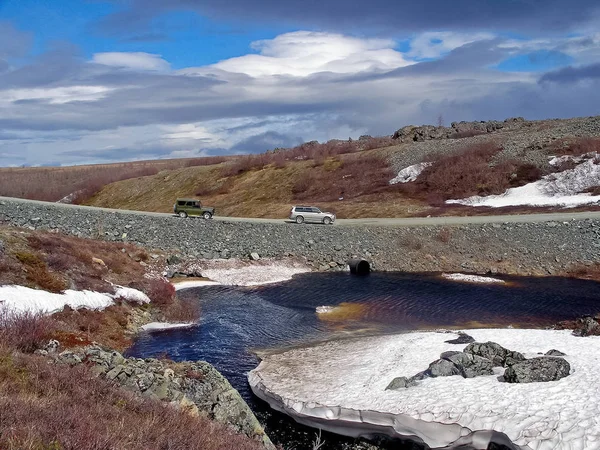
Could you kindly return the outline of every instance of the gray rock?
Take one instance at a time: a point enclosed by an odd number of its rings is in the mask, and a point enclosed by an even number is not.
[[[385,389],[386,390],[396,390],[413,386],[416,384],[415,381],[406,377],[402,376],[403,377],[397,377],[392,380]]]
[[[500,366],[501,367],[506,367],[521,361],[525,360],[524,356],[518,352],[511,351],[493,342],[488,342],[484,343],[470,343],[463,352],[468,353],[488,359],[492,361],[494,367]]]
[[[455,344],[467,344],[475,342],[475,339],[469,335],[463,332],[458,331],[458,337],[454,339],[445,341],[446,343]]]
[[[543,356],[522,361],[507,368],[503,377],[504,381],[511,383],[520,383],[543,382],[555,381],[563,378],[569,375],[570,371],[570,365],[564,358]]]
[[[67,364],[73,366],[82,363],[82,358],[78,355],[72,351],[65,350],[58,355],[58,360],[60,363]]]
[[[546,356],[552,356],[559,357],[566,356],[566,354],[560,351],[555,349],[552,349],[545,353]]]
[[[167,263],[170,265],[174,265],[179,264],[183,261],[180,255],[175,255],[175,254],[167,257]]]
[[[256,252],[252,252],[250,255],[250,259],[254,261],[256,261],[260,259],[260,255]]]

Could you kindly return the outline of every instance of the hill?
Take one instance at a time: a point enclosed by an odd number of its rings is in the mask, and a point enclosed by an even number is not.
[[[315,204],[344,218],[371,217],[402,217],[418,215],[450,215],[487,214],[509,212],[528,212],[535,203],[537,212],[567,205],[584,209],[593,209],[595,197],[600,193],[600,173],[597,154],[600,150],[600,116],[559,120],[528,121],[518,117],[501,121],[454,123],[450,126],[410,126],[399,129],[391,137],[375,138],[364,136],[355,141],[308,142],[292,149],[276,149],[262,154],[220,158],[201,158],[193,160],[150,161],[117,165],[91,166],[97,173],[94,183],[84,168],[59,168],[63,182],[45,182],[60,187],[61,194],[76,192],[79,202],[95,206],[162,212],[170,212],[176,197],[199,197],[205,204],[217,207],[217,214],[226,216],[286,218],[292,204]],[[28,171],[30,179],[39,176],[35,169],[10,169]],[[6,195],[6,188],[0,187],[0,194]],[[77,178],[80,184],[68,181]],[[567,199],[561,204],[558,197]]]

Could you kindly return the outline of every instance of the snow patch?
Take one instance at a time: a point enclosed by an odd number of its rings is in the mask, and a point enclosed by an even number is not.
[[[127,287],[117,286],[115,293],[111,296],[114,298],[121,298],[131,302],[135,302],[140,304],[147,303],[151,301],[149,297],[144,293],[136,289],[131,288]]]
[[[141,327],[142,330],[152,332],[157,331],[161,331],[173,329],[189,328],[198,325],[194,322],[184,323],[178,323],[156,322],[151,322]]]
[[[477,283],[498,283],[502,284],[506,281],[495,278],[468,274],[456,273],[442,273],[442,277],[449,280],[462,282]]]
[[[191,280],[187,281],[174,282],[173,284],[177,292],[178,291],[184,289],[192,288],[197,287],[217,285],[220,285],[221,283],[215,281],[207,280]]]
[[[398,175],[388,182],[390,184],[405,183],[415,181],[425,168],[429,167],[433,163],[427,162],[412,165],[403,169],[398,172]]]
[[[579,157],[562,157],[554,158],[549,162],[555,165],[568,159],[579,163],[575,168],[545,176],[540,180],[515,188],[508,189],[504,194],[485,196],[475,196],[464,199],[447,200],[446,204],[458,204],[470,206],[478,206],[499,207],[528,205],[533,206],[555,206],[574,207],[580,205],[600,202],[600,195],[593,196],[582,192],[592,187],[600,186],[600,166],[597,152]]]
[[[409,389],[385,390],[390,381],[399,376],[409,377],[424,369],[444,351],[461,350],[465,347],[443,342],[449,339],[449,333],[423,332],[336,341],[265,356],[257,368],[249,373],[248,378],[253,391],[276,408],[307,424],[353,436],[379,432],[397,436],[415,436],[434,448],[470,441],[477,448],[486,448],[488,441],[502,438],[501,432],[522,449],[560,448],[581,449],[600,449],[600,390],[597,382],[600,365],[600,337],[576,337],[566,330],[475,329],[466,331],[479,342],[494,341],[507,348],[524,353],[529,358],[554,349],[564,352],[571,366],[571,375],[558,381],[545,383],[512,384],[499,382],[495,375],[465,379],[459,376],[425,379]]]
[[[68,290],[58,294],[16,285],[0,286],[0,308],[12,314],[30,313],[35,314],[52,314],[63,310],[66,305],[74,309],[84,308],[96,310],[103,309],[114,304],[114,299],[119,298],[140,303],[147,303],[151,300],[143,293],[131,288],[118,287],[115,294],[100,293],[87,290],[82,291]]]
[[[82,191],[84,190],[78,190],[72,193],[71,193],[57,201],[57,203],[72,204],[75,199],[84,192]]]
[[[316,313],[319,314],[326,314],[335,311],[336,307],[334,306],[320,306],[316,307]]]

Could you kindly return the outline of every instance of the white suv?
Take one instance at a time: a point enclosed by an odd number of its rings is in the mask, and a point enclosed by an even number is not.
[[[322,212],[319,208],[310,206],[293,206],[290,213],[289,219],[299,224],[306,222],[318,223],[322,223],[326,225],[332,224],[336,218],[335,214],[328,212]]]

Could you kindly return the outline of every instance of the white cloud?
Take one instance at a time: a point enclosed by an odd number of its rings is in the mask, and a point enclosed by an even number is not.
[[[470,43],[483,40],[491,39],[495,37],[492,33],[468,33],[446,32],[426,32],[415,36],[411,41],[410,46],[410,50],[407,55],[412,58],[423,59],[437,58],[457,48]]]
[[[386,39],[364,39],[336,34],[320,32],[299,31],[284,34],[270,40],[263,40],[252,43],[251,47],[260,54],[251,54],[222,61],[207,68],[187,69],[185,73],[208,73],[212,69],[219,69],[227,72],[247,74],[253,77],[284,75],[302,77],[321,72],[346,73],[354,73],[369,70],[389,70],[410,64],[399,51],[394,50],[395,41]]]
[[[95,101],[104,98],[112,89],[102,86],[71,86],[67,87],[22,89],[12,89],[4,91],[0,91],[0,106],[17,101],[30,100],[36,100],[58,105],[79,101]]]
[[[107,52],[103,53],[97,53],[93,55],[92,62],[103,65],[128,69],[135,70],[166,71],[170,69],[170,64],[159,55],[142,52]]]

